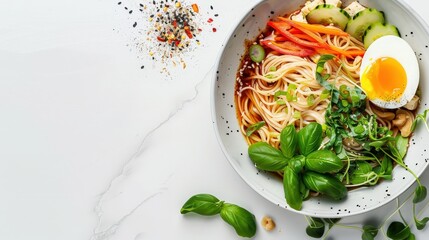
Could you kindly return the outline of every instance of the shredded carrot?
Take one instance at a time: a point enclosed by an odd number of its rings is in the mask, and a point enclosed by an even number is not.
[[[304,33],[306,34],[317,42],[321,44],[323,47],[328,48],[329,48],[329,45],[319,36],[320,35],[309,30],[302,28],[299,27],[299,31],[300,30]]]
[[[288,39],[282,36],[277,36],[273,39],[278,42],[282,42],[287,40]]]
[[[297,28],[301,30],[301,28],[304,28],[311,31],[321,33],[332,35],[344,36],[348,36],[349,34],[336,27],[328,27],[323,25],[317,24],[309,24],[288,19],[287,18],[279,17],[280,20],[286,22],[292,26]]]
[[[292,34],[295,36],[301,39],[302,39],[306,40],[310,42],[314,42],[317,43],[317,41],[309,36],[305,34]],[[273,39],[276,41],[287,41],[288,39],[286,37],[282,36],[277,36]]]
[[[332,49],[340,54],[345,56],[349,58],[353,58],[357,56],[363,56],[365,52],[365,50],[343,50],[339,48],[335,47],[336,48],[330,48]]]
[[[293,34],[297,34],[302,33],[302,31],[296,28],[292,28],[288,31]]]
[[[199,8],[197,4],[192,4],[192,8],[195,13],[198,13],[199,12]]]
[[[319,48],[320,49],[315,49],[317,53],[322,54],[329,54],[337,56],[335,57],[340,57],[340,54],[337,52],[333,50],[329,49]]]
[[[304,39],[311,42],[317,42],[315,39],[310,36],[303,33],[299,34],[294,34],[295,36],[301,39]]]

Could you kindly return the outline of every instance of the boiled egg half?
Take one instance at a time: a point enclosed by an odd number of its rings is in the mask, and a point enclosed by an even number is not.
[[[419,68],[417,59],[413,50],[409,44],[402,38],[395,36],[388,35],[379,38],[372,43],[367,50],[362,60],[360,74],[360,80],[361,86],[370,101],[381,108],[394,109],[403,106],[412,99],[416,92],[419,82]]]

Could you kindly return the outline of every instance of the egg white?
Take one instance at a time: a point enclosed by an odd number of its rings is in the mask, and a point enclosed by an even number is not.
[[[403,67],[406,73],[407,79],[407,85],[402,96],[397,100],[387,101],[380,99],[374,99],[370,101],[382,108],[391,109],[395,109],[403,106],[412,99],[415,94],[418,87],[420,75],[418,62],[414,52],[410,45],[402,38],[395,36],[387,35],[389,36],[384,36],[374,41],[366,51],[363,57],[360,69],[360,77],[361,79],[366,68],[380,58],[385,57],[390,57],[396,59]]]

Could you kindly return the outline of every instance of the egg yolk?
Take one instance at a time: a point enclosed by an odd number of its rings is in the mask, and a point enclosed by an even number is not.
[[[396,59],[389,57],[383,57],[377,59],[371,64],[366,67],[362,76],[361,81],[361,85],[367,96],[370,100],[379,99],[385,101],[392,101],[399,100],[403,94],[407,85],[407,76],[405,71],[403,67]]]

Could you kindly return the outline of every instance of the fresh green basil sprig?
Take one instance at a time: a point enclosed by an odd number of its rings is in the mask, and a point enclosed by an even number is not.
[[[343,198],[347,195],[347,191],[342,182],[330,174],[335,173],[343,168],[343,164],[340,158],[333,152],[329,150],[319,150],[323,137],[322,125],[315,123],[310,123],[298,132],[292,124],[287,126],[280,132],[280,150],[274,147],[265,142],[258,142],[249,146],[248,151],[249,156],[257,168],[262,170],[283,173],[283,183],[284,193],[286,201],[291,208],[298,210],[302,208],[303,201],[308,197],[309,189],[315,191],[322,193],[334,199],[339,199]]]
[[[219,214],[223,220],[233,227],[238,235],[242,237],[246,237],[250,238],[254,236],[256,232],[256,223],[255,216],[247,210],[241,207],[234,204],[224,202],[220,200],[214,196],[210,194],[197,194],[188,199],[182,207],[180,211],[181,214],[186,214],[191,212],[202,215],[207,216],[211,216]]]

